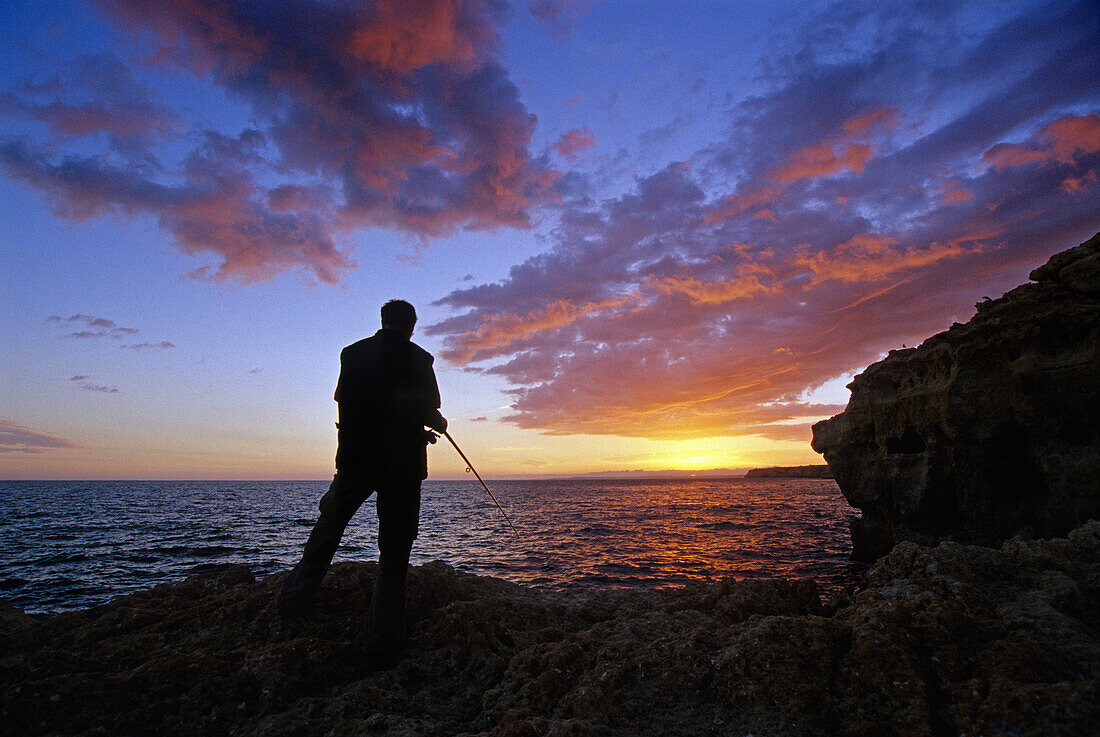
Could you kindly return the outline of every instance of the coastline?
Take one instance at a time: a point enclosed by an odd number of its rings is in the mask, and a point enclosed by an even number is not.
[[[356,643],[373,564],[334,565],[311,618],[287,622],[274,613],[271,600],[283,574],[256,581],[245,567],[232,567],[123,597],[98,607],[39,620],[9,608],[0,610],[0,651],[4,652],[2,706],[9,733],[213,735],[430,734],[526,735],[745,734],[793,735],[952,734],[1085,735],[1097,722],[1100,661],[1092,604],[1100,599],[1100,582],[1093,571],[1100,549],[1100,522],[1092,521],[1059,539],[1008,541],[999,550],[946,542],[930,548],[903,542],[866,572],[861,590],[851,590],[826,610],[812,581],[727,581],[668,590],[545,592],[431,563],[411,569],[409,587],[410,644],[405,659],[392,671],[370,672]]]
[[[746,472],[744,478],[748,479],[759,478],[801,478],[824,479],[834,479],[832,472],[827,464],[817,464],[815,465],[808,465],[785,467],[776,467],[754,468]]]

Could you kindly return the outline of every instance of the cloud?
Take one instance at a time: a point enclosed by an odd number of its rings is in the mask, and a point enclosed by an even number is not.
[[[98,384],[87,381],[93,377],[85,375],[76,375],[70,378],[70,382],[77,382],[78,388],[88,391],[110,394],[115,394],[119,391],[117,387]]]
[[[592,0],[529,0],[527,4],[530,14],[534,17],[549,24],[551,28],[551,35],[558,38],[566,36],[570,31],[574,22],[592,6]]]
[[[559,174],[527,151],[535,121],[519,100],[518,90],[496,59],[499,29],[508,7],[497,0],[387,0],[358,4],[323,4],[301,0],[270,4],[246,4],[222,0],[200,3],[150,3],[143,0],[99,0],[93,4],[131,36],[148,72],[218,86],[247,109],[254,128],[211,131],[192,122],[186,141],[196,142],[182,160],[174,160],[176,149],[156,140],[178,126],[178,116],[150,103],[145,91],[107,94],[84,77],[60,79],[60,95],[80,102],[50,100],[50,92],[10,91],[10,104],[27,116],[48,122],[57,141],[43,142],[32,133],[0,142],[0,167],[11,177],[47,193],[59,215],[78,220],[109,213],[152,216],[184,253],[211,259],[192,276],[248,283],[299,269],[321,282],[334,283],[355,264],[344,241],[348,233],[363,227],[391,228],[424,241],[463,228],[529,227],[531,208],[551,199]],[[119,134],[133,128],[128,153],[76,143],[94,131]],[[85,124],[66,123],[78,111]]]
[[[139,330],[135,328],[120,326],[114,321],[107,318],[78,313],[66,318],[54,314],[45,319],[47,323],[56,325],[64,330],[74,326],[84,326],[84,329],[75,330],[71,332],[63,333],[60,337],[64,338],[85,339],[97,339],[106,338],[119,339],[138,334]],[[168,349],[176,347],[169,341],[165,340],[158,342],[143,342],[131,344],[120,344],[123,349],[140,350],[151,348]]]
[[[1081,116],[1071,115],[1059,118],[1043,128],[1028,144],[997,143],[983,154],[982,161],[998,169],[1012,168],[1034,164],[1073,164],[1080,157],[1100,152],[1100,113]]]
[[[66,138],[84,138],[104,134],[115,149],[123,150],[161,138],[177,135],[181,130],[182,123],[179,116],[155,100],[156,95],[134,78],[129,68],[118,60],[107,56],[100,55],[83,58],[43,85],[24,80],[0,96],[0,109],[10,115],[30,119],[43,124],[56,136]]]
[[[562,134],[552,147],[558,154],[572,161],[576,159],[579,153],[595,145],[596,141],[593,133],[586,127],[581,129],[574,129]]]
[[[63,318],[57,315],[53,315],[47,318],[47,323],[53,323],[63,327],[69,327],[75,325],[85,326],[85,329],[77,330],[60,336],[66,338],[89,339],[95,339],[108,337],[117,339],[138,333],[137,329],[117,325],[113,320],[78,313],[67,318]]]
[[[35,453],[57,449],[70,449],[82,447],[70,440],[38,432],[16,423],[8,418],[0,417],[0,453],[10,452]]]
[[[808,440],[811,421],[842,409],[808,400],[812,389],[865,366],[893,347],[910,344],[971,316],[976,298],[1015,285],[1050,254],[1093,235],[1100,206],[1091,113],[1100,103],[1100,69],[1085,61],[1100,38],[1100,22],[1085,3],[1004,16],[976,31],[962,5],[910,13],[872,4],[854,12],[835,6],[808,26],[799,47],[771,70],[770,92],[736,103],[726,135],[704,145],[693,155],[638,178],[631,189],[601,202],[579,198],[563,203],[548,250],[512,267],[498,283],[466,285],[437,301],[455,313],[425,330],[443,341],[445,360],[504,378],[511,386],[512,412],[504,421],[550,434],[609,434],[655,438],[756,435],[779,440]],[[1040,166],[991,166],[987,152],[1016,140],[1044,154]],[[844,29],[866,22],[884,31],[872,44],[854,42]]]

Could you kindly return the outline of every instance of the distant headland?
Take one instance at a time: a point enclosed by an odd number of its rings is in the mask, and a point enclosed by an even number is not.
[[[827,463],[818,465],[810,465],[783,467],[754,468],[746,472],[745,478],[809,478],[832,479],[833,475]]]

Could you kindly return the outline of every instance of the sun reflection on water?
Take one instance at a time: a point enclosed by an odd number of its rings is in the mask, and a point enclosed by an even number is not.
[[[848,522],[854,514],[831,479],[698,479],[690,480],[574,480],[489,482],[521,534],[515,535],[476,481],[425,482],[419,535],[412,563],[442,560],[459,569],[549,589],[654,587],[725,578],[815,578],[824,592],[834,592],[852,579]],[[316,516],[316,504],[327,487],[327,482],[3,482],[0,486],[0,598],[29,611],[52,611],[85,607],[159,583],[179,580],[192,572],[230,563],[248,565],[258,577],[286,569],[295,563]],[[366,503],[349,526],[335,560],[374,561],[376,552],[374,501]]]

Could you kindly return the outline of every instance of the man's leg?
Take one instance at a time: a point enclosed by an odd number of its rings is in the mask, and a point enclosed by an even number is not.
[[[417,535],[420,503],[420,480],[379,489],[377,500],[379,527],[379,572],[374,584],[373,594],[365,625],[365,646],[377,665],[384,666],[392,664],[403,649],[406,637],[405,622],[406,579],[411,547]]]
[[[320,515],[306,543],[302,558],[285,580],[279,596],[279,608],[284,614],[291,615],[299,614],[309,606],[331,562],[347,524],[354,514],[371,493],[371,487],[363,476],[338,472],[319,504]]]

